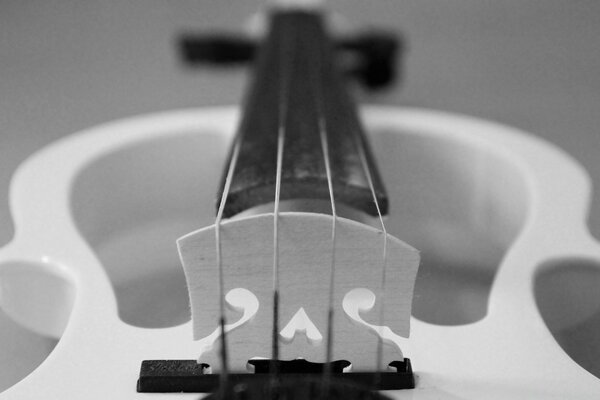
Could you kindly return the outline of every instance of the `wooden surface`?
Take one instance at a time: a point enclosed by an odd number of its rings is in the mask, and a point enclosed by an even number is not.
[[[236,140],[239,144],[231,184],[223,214],[227,218],[253,207],[274,201],[279,167],[281,188],[279,198],[283,200],[311,199],[329,200],[331,196],[328,181],[328,165],[331,173],[331,189],[336,202],[346,204],[371,215],[387,214],[388,203],[384,188],[358,116],[356,107],[346,87],[347,81],[343,79],[341,69],[335,63],[337,54],[322,16],[314,12],[296,12],[279,12],[272,16],[270,31],[261,48],[252,67],[250,90],[244,94],[243,116]],[[216,198],[221,199],[231,159],[224,166],[222,185]],[[378,208],[372,199],[376,195]],[[281,166],[277,164],[281,154]],[[374,185],[371,189],[369,178]]]
[[[345,359],[351,362],[355,371],[372,371],[377,369],[378,336],[358,317],[362,317],[371,324],[388,326],[396,335],[408,337],[414,284],[419,262],[419,253],[409,245],[391,236],[385,238],[380,230],[342,218],[337,218],[335,250],[331,239],[332,217],[328,215],[307,213],[282,213],[279,217],[279,286],[280,290],[279,315],[280,337],[280,358],[286,360],[301,357],[314,362],[325,362],[328,322],[329,288],[332,260],[335,256],[334,315],[332,360]],[[273,241],[273,214],[261,214],[240,219],[234,218],[221,223],[222,264],[225,293],[238,288],[249,290],[251,299],[229,302],[236,312],[227,312],[228,323],[233,324],[239,319],[252,318],[249,322],[235,329],[227,336],[229,357],[232,369],[244,371],[248,359],[255,357],[271,357],[271,330],[273,318],[272,279],[274,250]],[[191,233],[177,240],[189,290],[195,340],[209,336],[218,328],[219,314],[219,273],[216,263],[215,227],[211,226]],[[402,353],[394,342],[387,340],[384,345],[383,370],[391,361],[402,360]],[[213,349],[199,357],[201,361],[218,368],[218,344]],[[367,295],[352,299],[347,296],[356,289],[364,290]],[[387,240],[387,257],[383,257],[384,240]],[[384,265],[386,278],[383,288],[381,283]],[[383,325],[380,317],[383,310]],[[251,308],[253,313],[248,317]]]

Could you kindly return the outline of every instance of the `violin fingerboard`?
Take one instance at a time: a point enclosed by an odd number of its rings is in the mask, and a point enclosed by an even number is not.
[[[280,200],[310,199],[315,200],[329,200],[331,195],[328,184],[326,158],[330,167],[334,200],[373,216],[378,215],[377,204],[382,215],[387,213],[388,203],[386,194],[352,101],[345,89],[342,75],[336,70],[332,46],[326,34],[320,15],[307,12],[278,12],[272,17],[270,33],[259,50],[254,73],[254,79],[245,103],[241,124],[236,136],[233,148],[238,147],[237,153],[232,149],[223,177],[219,198],[223,195],[226,178],[231,162],[235,162],[223,215],[227,218],[253,207],[274,202],[278,167],[281,168]],[[278,150],[281,150],[281,165],[278,165]],[[281,139],[284,146],[278,146]]]

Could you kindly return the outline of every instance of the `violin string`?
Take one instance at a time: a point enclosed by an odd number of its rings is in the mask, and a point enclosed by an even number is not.
[[[279,200],[281,196],[281,167],[283,155],[283,147],[285,140],[285,135],[284,128],[280,125],[277,135],[277,176],[275,186],[275,206],[273,212],[273,325],[271,341],[272,350],[271,352],[274,360],[279,360]]]
[[[241,139],[236,135],[236,141],[233,148],[230,162],[225,180],[225,182],[216,218],[215,225],[216,260],[218,271],[219,303],[219,312],[220,342],[220,353],[221,369],[219,390],[222,398],[224,397],[229,370],[227,348],[226,328],[225,305],[225,292],[224,273],[222,252],[221,231],[221,223],[225,206],[230,190],[235,168],[239,155]]]
[[[279,259],[279,215],[280,201],[282,166],[283,152],[285,140],[285,122],[283,122],[285,117],[285,111],[281,111],[282,119],[278,131],[277,156],[277,163],[274,210],[273,243],[274,248],[273,259],[273,281],[272,285],[273,295],[273,317],[272,340],[272,357],[275,361],[279,359],[279,274],[280,270]]]
[[[327,332],[326,355],[326,367],[330,373],[329,364],[332,358],[333,334],[334,300],[334,296],[336,269],[336,239],[337,213],[334,196],[328,144],[325,118],[319,117],[319,130],[321,138],[321,143],[324,155],[328,187],[330,197],[332,217],[331,239],[332,247],[331,263],[330,267],[329,288],[328,293],[329,295],[327,313]]]
[[[326,347],[325,364],[323,375],[322,395],[325,399],[328,395],[331,378],[331,364],[333,353],[335,282],[336,272],[337,213],[333,184],[328,137],[328,130],[325,116],[320,79],[318,79],[323,77],[318,73],[323,71],[323,61],[320,55],[316,55],[312,64],[315,106],[317,115],[318,128],[323,156],[328,188],[332,218],[331,233],[331,246],[332,246],[329,276],[327,315]]]
[[[278,95],[278,120],[277,143],[276,176],[273,227],[273,278],[272,285],[273,299],[272,346],[272,359],[276,361],[275,366],[279,358],[279,322],[280,286],[279,227],[280,205],[283,163],[283,157],[285,145],[286,128],[289,94],[289,81],[293,69],[295,53],[288,57],[280,40],[279,43],[279,50],[280,76],[281,83]],[[291,30],[291,40],[296,40],[293,34],[294,30]],[[278,373],[277,368],[275,368],[274,373]]]
[[[369,166],[363,145],[360,141],[359,135],[355,133],[355,139],[357,143],[358,152],[373,199],[383,234],[383,247],[380,288],[378,298],[380,303],[379,316],[379,325],[383,327],[385,312],[385,303],[386,283],[388,251],[388,236],[387,231],[373,182],[371,170]],[[377,357],[376,361],[377,369],[377,375],[376,382],[380,381],[382,368],[381,367],[383,356],[383,341],[378,338],[377,345]]]

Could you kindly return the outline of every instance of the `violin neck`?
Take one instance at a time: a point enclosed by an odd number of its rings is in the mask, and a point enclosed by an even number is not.
[[[326,33],[320,13],[309,11],[288,11],[274,11],[270,17],[270,29],[258,53],[254,68],[253,79],[245,100],[241,122],[225,168],[219,198],[223,196],[228,174],[230,183],[223,214],[226,218],[251,208],[274,202],[278,177],[280,184],[279,200],[331,200],[372,215],[378,215],[375,199],[382,214],[387,214],[387,197],[352,100],[344,86],[344,79],[335,64],[335,50]],[[328,184],[328,168],[331,176],[331,191]]]

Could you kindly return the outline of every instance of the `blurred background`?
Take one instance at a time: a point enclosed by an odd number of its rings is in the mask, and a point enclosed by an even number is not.
[[[191,71],[181,68],[175,53],[174,36],[185,29],[209,30],[214,29],[239,30],[262,2],[252,0],[147,0],[84,2],[72,0],[0,0],[0,178],[0,245],[10,240],[13,230],[7,199],[9,181],[16,167],[29,155],[45,145],[73,132],[111,120],[133,115],[171,109],[238,103],[245,84],[245,69],[207,69]],[[414,106],[446,110],[494,120],[529,131],[560,146],[581,162],[591,175],[596,189],[589,224],[597,238],[600,234],[600,2],[593,0],[455,0],[451,1],[421,0],[385,1],[333,0],[327,3],[359,28],[374,26],[401,30],[408,37],[404,83],[382,93],[361,95],[361,102]]]

